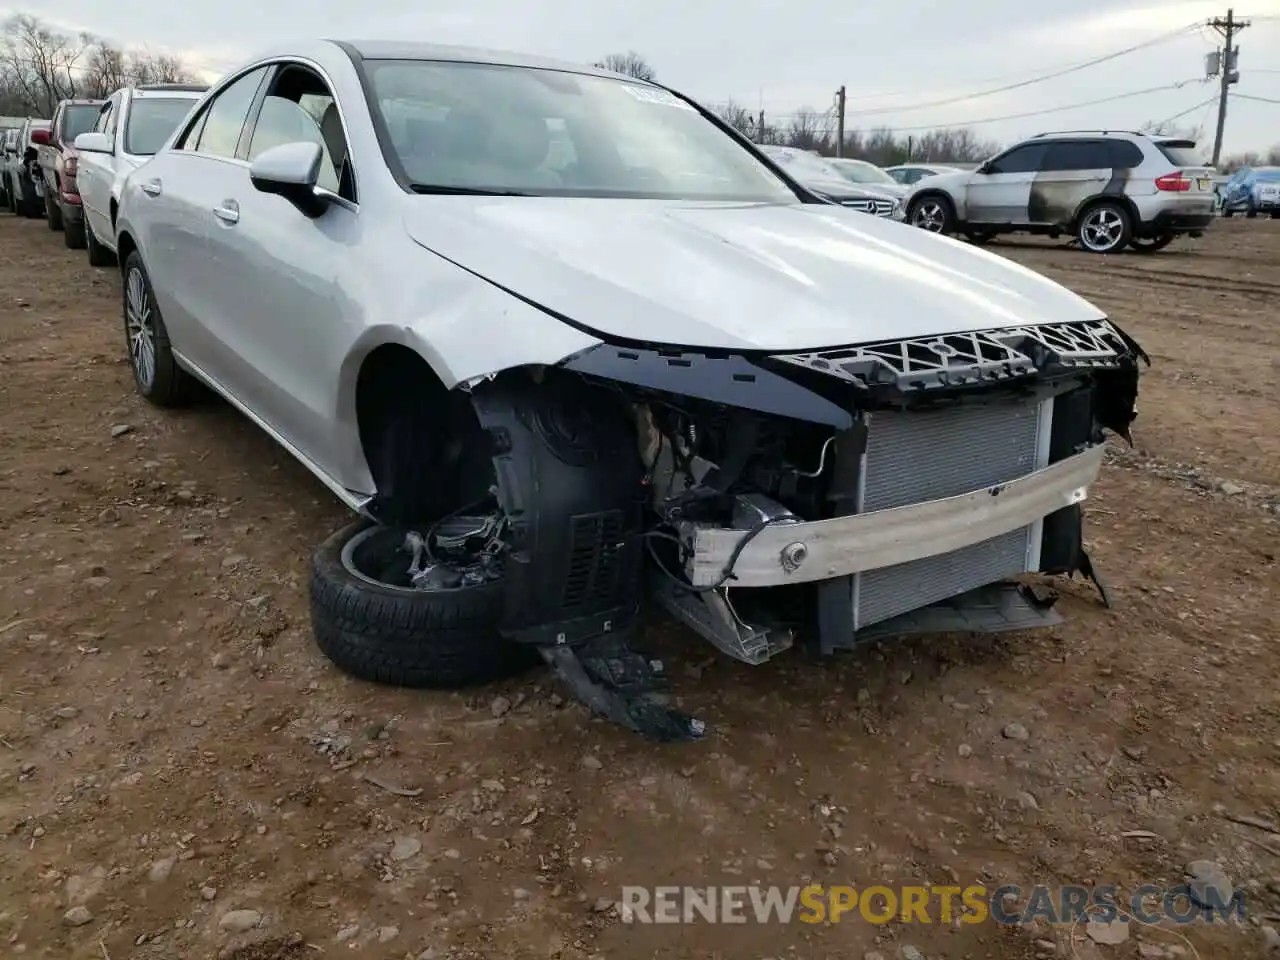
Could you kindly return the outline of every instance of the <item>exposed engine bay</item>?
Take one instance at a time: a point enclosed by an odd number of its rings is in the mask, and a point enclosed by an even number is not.
[[[1135,407],[1141,348],[1111,323],[1103,320],[946,336],[806,354],[749,358],[603,344],[554,368],[510,372],[471,388],[472,407],[492,446],[492,485],[484,498],[406,536],[407,575],[415,587],[434,590],[505,579],[504,635],[535,646],[577,695],[599,712],[659,740],[697,737],[703,726],[661,702],[662,664],[633,653],[628,644],[645,581],[666,610],[734,658],[757,665],[807,637],[825,654],[882,635],[942,630],[993,631],[1059,623],[1050,601],[1010,579],[1026,573],[1083,574],[1104,587],[1083,548],[1081,503],[1100,463],[1105,428],[1127,438]]]

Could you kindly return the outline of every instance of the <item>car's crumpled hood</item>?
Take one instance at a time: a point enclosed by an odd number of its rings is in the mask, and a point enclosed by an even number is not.
[[[408,233],[422,246],[530,302],[609,338],[663,344],[743,350],[786,351],[993,328],[1016,324],[1096,319],[1103,313],[1063,287],[1019,265],[969,245],[867,214],[827,205],[775,205],[532,197],[423,196],[412,198],[404,222]]]

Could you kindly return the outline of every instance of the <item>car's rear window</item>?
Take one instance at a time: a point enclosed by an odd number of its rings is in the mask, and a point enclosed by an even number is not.
[[[78,135],[92,130],[101,109],[101,105],[97,104],[67,106],[62,124],[61,141],[67,143],[73,143]]]
[[[1202,152],[1196,146],[1195,141],[1184,140],[1158,142],[1157,145],[1163,155],[1177,167],[1196,167],[1205,165],[1205,159]]]

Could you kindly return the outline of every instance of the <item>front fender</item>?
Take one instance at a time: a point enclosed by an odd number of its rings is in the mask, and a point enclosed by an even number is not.
[[[368,325],[351,344],[341,365],[335,416],[355,422],[355,382],[364,359],[378,347],[392,343],[411,349],[425,360],[446,390],[494,376],[507,369],[535,365],[554,365],[603,341],[564,323],[475,276],[449,264],[447,271],[431,270],[426,274],[431,284],[411,287],[412,296],[399,304],[406,318],[398,322],[390,318]]]

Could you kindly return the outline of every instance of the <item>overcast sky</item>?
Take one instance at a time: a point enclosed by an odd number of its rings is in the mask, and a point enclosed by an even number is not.
[[[1022,88],[945,106],[906,108],[1013,83],[1130,46],[1226,12],[1226,5],[1198,0],[1074,0],[1066,5],[1014,0],[902,0],[874,5],[810,0],[649,0],[645,3],[617,0],[436,0],[424,5],[395,0],[222,0],[205,4],[170,0],[25,0],[12,6],[53,22],[161,52],[178,53],[213,76],[278,40],[312,36],[367,39],[408,38],[509,49],[580,61],[634,48],[656,67],[658,79],[706,103],[735,101],[778,118],[806,106],[825,111],[841,83],[848,88],[849,127],[928,127],[1007,117],[1187,81],[1183,87],[1084,108],[974,126],[975,133],[1002,142],[1053,128],[1130,127],[1189,111],[1178,122],[1203,127],[1205,142],[1212,141],[1214,106],[1192,108],[1215,95],[1216,86],[1202,82],[1204,57],[1218,36],[1206,27],[1092,68]],[[1239,38],[1241,79],[1234,92],[1280,101],[1280,0],[1250,0],[1236,12],[1255,21]],[[1228,153],[1280,144],[1280,104],[1235,99],[1230,105],[1225,148]]]

